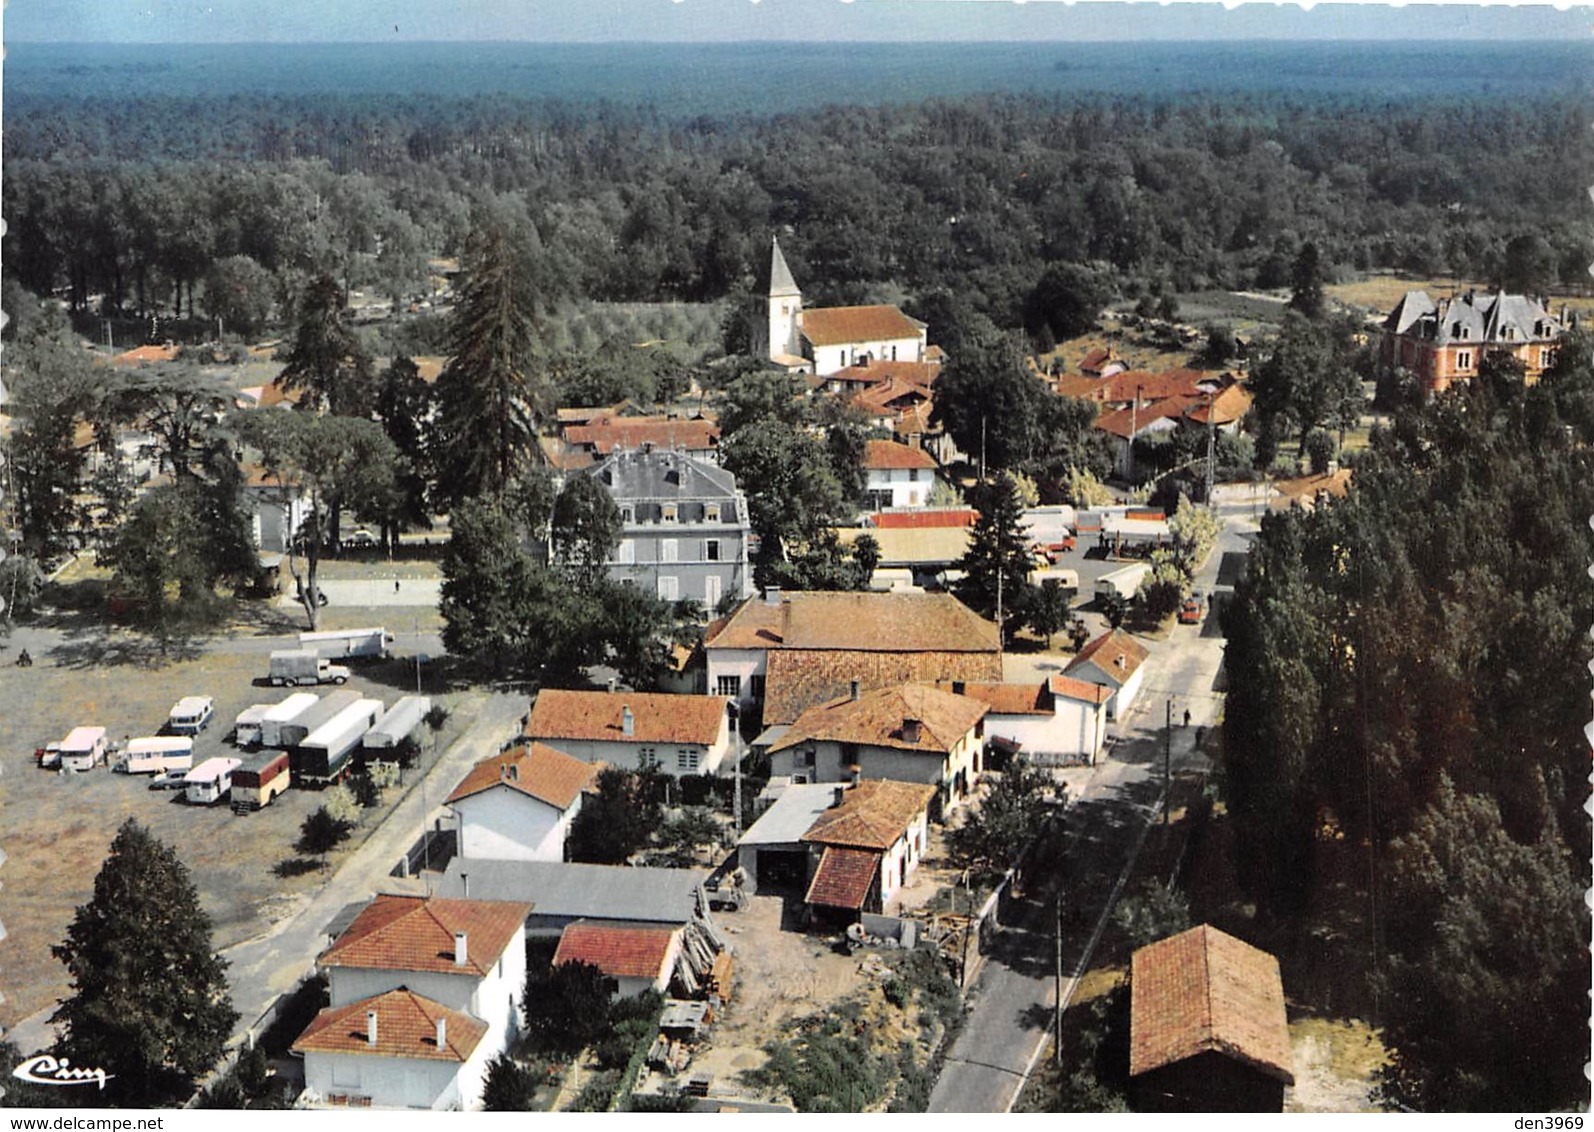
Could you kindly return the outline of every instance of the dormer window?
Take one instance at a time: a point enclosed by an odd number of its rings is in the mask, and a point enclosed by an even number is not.
[[[662,505],[662,514],[661,521],[665,523],[676,523],[678,520],[678,505],[673,503],[667,503]]]
[[[705,521],[712,523],[720,522],[720,505],[717,503],[709,503],[705,505]]]
[[[1470,340],[1470,327],[1466,326],[1459,322],[1453,324],[1452,335],[1459,340]]]

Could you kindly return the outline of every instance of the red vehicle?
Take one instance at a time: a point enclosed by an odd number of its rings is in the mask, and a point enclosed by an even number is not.
[[[1204,614],[1204,605],[1201,594],[1195,592],[1183,602],[1178,614],[1178,623],[1183,624],[1200,624]]]

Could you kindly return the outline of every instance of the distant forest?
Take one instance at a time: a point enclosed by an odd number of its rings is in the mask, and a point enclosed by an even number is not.
[[[9,99],[4,145],[5,271],[24,287],[101,315],[189,314],[217,265],[228,260],[231,279],[270,280],[279,318],[314,272],[333,271],[345,285],[410,299],[425,291],[428,257],[458,253],[480,208],[516,225],[537,252],[544,301],[707,301],[762,292],[773,233],[813,303],[895,301],[922,312],[935,291],[954,294],[1004,326],[1018,326],[1025,297],[1052,264],[1091,264],[1120,295],[1283,285],[1300,246],[1313,241],[1332,274],[1380,268],[1481,279],[1526,290],[1588,286],[1594,231],[1584,214],[1593,173],[1587,100],[1550,93],[1514,100],[1473,93],[1441,98],[1242,93],[1184,97],[1009,94],[880,106],[831,106],[785,115],[670,118],[656,109],[497,97],[347,95]]]

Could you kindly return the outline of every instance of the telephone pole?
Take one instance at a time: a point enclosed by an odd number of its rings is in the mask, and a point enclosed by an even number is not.
[[[1172,729],[1172,698],[1166,700],[1165,751],[1163,817],[1163,825],[1168,826],[1170,819],[1171,787],[1171,751]]]

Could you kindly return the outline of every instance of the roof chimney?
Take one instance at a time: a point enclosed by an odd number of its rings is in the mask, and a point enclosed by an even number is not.
[[[466,967],[468,960],[468,951],[467,932],[457,930],[454,934],[454,966],[459,967]]]
[[[965,694],[966,688],[966,682],[961,680],[952,680],[952,694],[961,696]]]
[[[509,776],[512,781],[518,782],[520,777],[519,772],[519,763],[512,763],[508,765]]]
[[[635,718],[634,714],[628,705],[622,705],[622,711],[621,724],[623,736],[633,736],[635,731]]]
[[[460,875],[462,894],[462,898],[468,898],[469,894],[468,887],[469,873],[462,872]]]
[[[838,784],[834,786],[833,795],[832,806],[837,806],[841,805],[844,799],[847,788],[845,784]]]
[[[781,587],[777,586],[765,586],[764,595],[765,604],[770,605],[779,605],[781,594]]]
[[[861,699],[861,682],[855,679],[850,682],[850,700],[855,702]]]
[[[378,1042],[378,1015],[375,1009],[368,1009],[366,1013],[367,1033],[367,1044],[375,1048]]]
[[[441,1016],[437,1019],[436,1026],[436,1045],[439,1050],[447,1049],[447,1020],[446,1016]]]
[[[922,725],[920,720],[911,718],[904,718],[902,728],[903,740],[910,743],[920,742]]]

